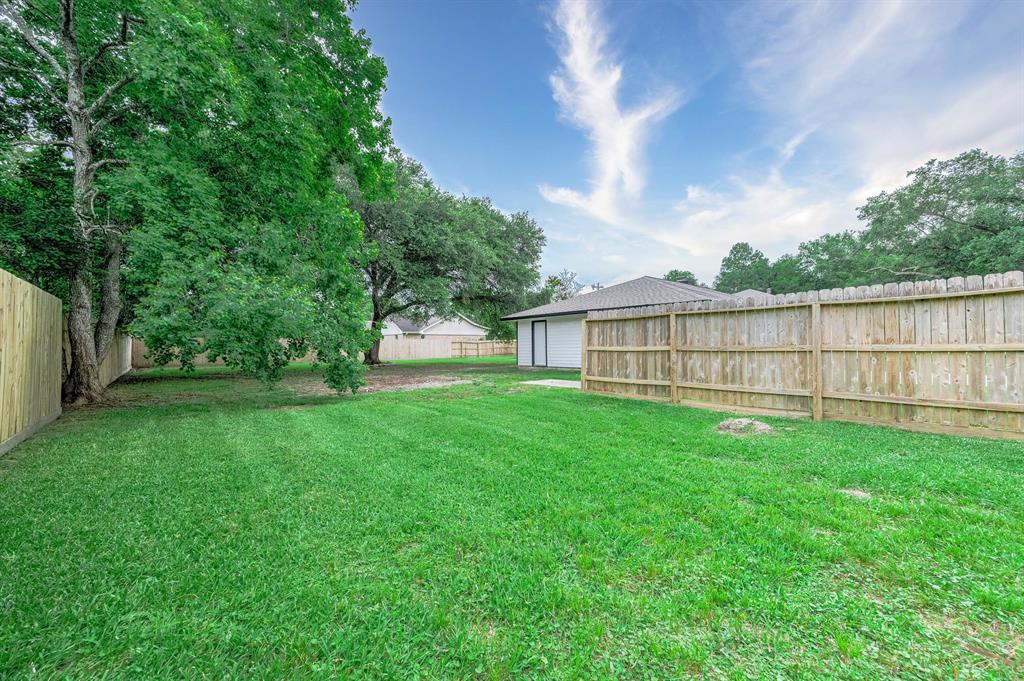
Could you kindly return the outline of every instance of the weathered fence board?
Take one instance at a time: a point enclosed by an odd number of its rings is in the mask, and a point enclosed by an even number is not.
[[[61,303],[59,299],[0,269],[0,453],[6,451],[60,414],[61,362]]]
[[[715,301],[590,312],[584,324],[583,388],[595,392],[749,411],[809,414],[817,418],[883,423],[925,429],[1015,437],[1024,436],[1024,274],[1018,271],[1002,274],[824,290],[737,301]]]
[[[451,357],[460,358],[515,355],[517,351],[517,341],[451,341]]]

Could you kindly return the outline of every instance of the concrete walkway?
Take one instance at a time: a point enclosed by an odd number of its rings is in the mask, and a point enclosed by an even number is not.
[[[580,389],[581,385],[580,381],[557,379],[545,379],[543,380],[525,381],[524,384],[531,385],[539,385],[543,386],[561,388]]]

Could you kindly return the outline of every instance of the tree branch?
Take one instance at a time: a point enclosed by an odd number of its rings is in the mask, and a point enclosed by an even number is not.
[[[12,143],[15,146],[36,146],[40,147],[45,146],[52,146],[68,148],[73,148],[73,144],[71,142],[64,140],[23,140]]]
[[[138,72],[133,71],[125,75],[106,89],[93,103],[86,111],[87,115],[92,116],[107,103],[108,100],[126,85],[131,82],[138,76]]]
[[[913,270],[895,270],[888,268],[879,266],[870,268],[866,271],[880,271],[885,272],[894,276],[924,276],[934,278],[938,278],[941,276],[934,272],[924,272]]]
[[[53,23],[55,27],[59,27],[59,23],[53,14],[51,14],[35,3],[31,2],[27,2],[26,4],[28,8],[34,11],[46,19]]]
[[[59,97],[56,92],[47,80],[33,69],[13,63],[8,60],[0,58],[0,65],[8,69],[21,72],[26,74],[39,84],[42,89],[48,94],[53,102],[65,112],[70,114],[66,102]]]
[[[119,110],[104,117],[92,124],[90,128],[90,135],[94,135],[111,122],[122,116],[125,111]]]
[[[142,20],[127,14],[120,14],[120,27],[118,35],[115,40],[105,42],[101,44],[94,55],[86,61],[83,67],[83,75],[87,74],[107,53],[122,49],[128,46],[128,34],[131,24],[136,23],[142,23]]]
[[[42,47],[35,35],[31,27],[25,20],[20,13],[9,6],[0,7],[0,16],[4,16],[10,19],[14,23],[23,39],[28,45],[32,51],[49,64],[60,79],[66,79],[66,73],[54,56]]]
[[[130,162],[124,159],[105,158],[88,165],[88,169],[90,173],[94,174],[103,167],[110,165],[127,166]]]

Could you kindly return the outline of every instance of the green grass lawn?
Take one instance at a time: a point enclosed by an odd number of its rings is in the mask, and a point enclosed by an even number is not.
[[[539,374],[486,364],[456,363],[450,368],[474,382],[447,388],[343,397],[304,397],[283,386],[270,391],[217,370],[182,379],[178,372],[156,372],[114,388],[119,407],[71,412],[0,461],[0,677],[265,678],[681,678],[1022,678],[1024,663],[1024,444],[920,434],[852,424],[766,418],[779,430],[774,435],[739,437],[715,432],[722,414],[519,384]]]

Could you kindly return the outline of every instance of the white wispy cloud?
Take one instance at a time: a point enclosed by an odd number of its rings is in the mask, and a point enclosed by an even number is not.
[[[559,51],[561,68],[549,78],[562,116],[585,132],[591,144],[590,154],[591,174],[589,191],[585,192],[563,187],[541,186],[540,193],[549,201],[576,209],[607,223],[615,224],[624,220],[623,199],[637,198],[645,185],[643,152],[651,127],[679,107],[682,101],[678,91],[670,89],[652,96],[647,101],[628,108],[620,102],[624,67],[615,60],[608,43],[608,30],[596,3],[582,0],[561,0],[555,8],[553,19],[561,37]]]
[[[666,265],[689,269],[710,280],[729,246],[747,240],[773,257],[824,233],[857,227],[856,209],[867,197],[903,184],[907,172],[932,158],[950,158],[974,146],[1006,156],[1024,148],[1024,45],[1019,38],[1024,23],[1015,1],[965,0],[937,3],[897,0],[881,2],[791,2],[754,0],[728,12],[710,40],[732,51],[741,80],[735,85],[741,102],[759,113],[764,138],[750,158],[737,158],[735,172],[679,187],[680,199],[667,211],[643,203],[642,142],[651,125],[679,102],[669,97],[652,115],[639,106],[640,125],[620,138],[622,112],[617,92],[623,69],[608,53],[608,33],[594,6],[562,2],[555,17],[565,39],[561,70],[552,80],[562,112],[592,139],[595,172],[590,193],[545,188],[545,197],[611,223],[581,250],[576,268],[607,272],[608,279],[667,271]],[[623,257],[625,264],[601,258],[603,248]],[[630,219],[621,217],[628,198]],[[615,171],[623,165],[631,170],[619,176]]]
[[[1011,54],[996,50],[971,55],[978,63],[967,69],[957,68],[964,24],[974,18],[972,2],[926,3],[893,0],[868,3],[753,2],[742,7],[728,20],[753,102],[775,121],[770,137],[786,140],[777,147],[777,159],[762,170],[717,183],[716,188],[688,187],[687,197],[677,205],[679,229],[663,231],[659,238],[687,248],[695,256],[720,254],[734,241],[745,240],[771,253],[792,249],[800,241],[856,225],[855,210],[867,197],[903,184],[907,172],[932,158],[948,158],[973,147],[1009,155],[1024,145],[1024,74],[1018,65],[1024,50]],[[814,167],[835,169],[836,178],[822,177],[819,172],[786,168],[810,136],[818,143]],[[999,33],[998,21],[990,21],[987,31]]]
[[[871,3],[753,3],[737,13],[734,34],[748,37],[753,27],[767,28],[768,41],[740,48],[747,80],[765,109],[780,116],[779,126],[811,126],[826,133],[838,161],[848,165],[863,181],[860,196],[901,183],[906,172],[933,157],[951,156],[975,145],[996,153],[1012,153],[1024,140],[1024,72],[1019,68],[1024,51],[1019,35],[1021,24],[1018,5],[1011,3],[962,1],[937,3],[891,0]],[[1017,50],[990,49],[1003,38]],[[965,27],[980,33],[965,40]]]

